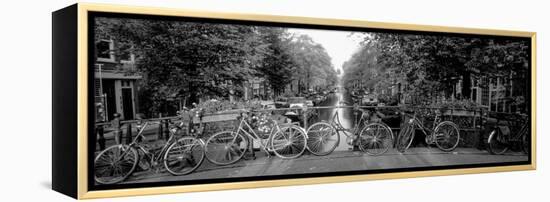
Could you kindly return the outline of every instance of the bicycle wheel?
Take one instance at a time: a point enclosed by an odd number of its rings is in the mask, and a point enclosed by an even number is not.
[[[391,147],[392,143],[392,132],[390,128],[386,125],[381,123],[370,123],[363,128],[359,134],[359,147],[361,151],[365,152],[370,155],[379,155],[384,153]]]
[[[101,184],[113,184],[118,183],[126,179],[134,170],[138,162],[139,158],[137,151],[127,145],[123,145],[114,145],[104,150],[98,154],[94,161],[94,175],[95,181]]]
[[[322,156],[327,155],[333,152],[338,145],[340,140],[340,136],[336,129],[330,124],[325,122],[319,122],[310,126],[307,131],[307,149],[313,154],[318,156]]]
[[[453,122],[448,121],[444,121],[444,122],[439,123],[434,130],[435,140],[436,145],[440,150],[448,152],[454,150],[458,145],[460,140],[460,136],[458,128]]]
[[[210,137],[205,144],[205,150],[206,158],[211,162],[218,165],[228,165],[236,162],[240,160],[244,155],[248,147],[249,142],[243,135],[230,131],[224,131],[215,134]]]
[[[488,143],[489,147],[488,148],[490,153],[493,154],[499,155],[505,153],[508,149],[508,142],[507,137],[505,137],[501,131],[497,128],[493,129],[490,134],[488,139]]]
[[[526,124],[528,123],[524,123],[518,133],[519,136],[519,140],[521,145],[520,144],[521,149],[524,154],[529,154],[530,152],[531,140],[530,142],[531,135],[530,137],[530,132],[529,128],[531,128]]]
[[[299,157],[305,150],[307,146],[307,137],[305,131],[301,128],[297,126],[292,126],[288,127],[280,128],[282,129],[271,136],[271,147],[276,155],[284,159],[290,159]]]
[[[164,155],[164,165],[168,172],[174,175],[185,175],[190,173],[197,169],[201,164],[204,159],[204,149],[203,145],[201,141],[195,138],[191,137],[184,137],[179,139],[175,142],[170,145]]]
[[[409,123],[405,123],[401,128],[400,132],[399,132],[396,144],[396,148],[398,152],[403,153],[410,147],[414,138],[414,125]]]

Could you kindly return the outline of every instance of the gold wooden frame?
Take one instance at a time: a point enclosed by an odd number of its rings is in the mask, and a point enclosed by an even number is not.
[[[140,7],[98,4],[78,3],[78,51],[77,96],[78,112],[77,165],[77,195],[79,199],[160,194],[220,190],[299,185],[343,182],[388,179],[435,176],[465,174],[527,170],[536,170],[536,32],[530,32],[468,28],[390,23],[349,20],[267,15],[227,13],[146,7]],[[271,180],[207,184],[173,186],[142,188],[132,188],[92,191],[88,190],[88,144],[87,140],[88,126],[88,59],[88,14],[91,11],[111,12],[120,13],[194,17],[223,19],[308,24],[315,25],[326,25],[350,27],[363,27],[396,30],[404,30],[459,33],[487,35],[529,37],[532,45],[531,54],[532,75],[531,82],[532,95],[531,99],[532,109],[531,120],[532,148],[531,155],[531,164],[524,165],[502,166],[459,169],[434,170],[430,171],[415,171],[392,173],[371,174],[328,177],[318,177],[294,179]]]

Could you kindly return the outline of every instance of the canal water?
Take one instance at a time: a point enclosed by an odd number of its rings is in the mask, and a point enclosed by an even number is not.
[[[332,119],[335,114],[338,113],[338,120],[344,128],[352,128],[354,124],[354,116],[352,108],[331,108],[329,109],[316,109],[318,114],[317,118],[313,121],[307,124],[310,125],[321,120],[332,122]],[[325,101],[321,102],[318,106],[347,106],[351,103],[344,92],[341,90],[336,92],[329,95]],[[347,151],[352,150],[352,146],[348,145],[346,141],[348,137],[344,133],[351,135],[353,134],[342,131],[340,133],[340,140],[339,144],[334,151]]]

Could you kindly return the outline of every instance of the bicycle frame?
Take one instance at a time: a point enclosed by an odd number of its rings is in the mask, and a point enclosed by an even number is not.
[[[526,122],[522,124],[522,126],[518,132],[516,132],[514,136],[512,136],[511,140],[514,141],[522,141],[520,140],[524,137],[523,136],[527,135],[529,127],[527,123],[528,122]]]
[[[507,141],[515,142],[519,142],[523,136],[527,134],[527,131],[525,131],[529,128],[527,122],[528,121],[522,120],[522,122],[521,123],[516,125],[517,126],[521,125],[521,128],[518,130],[510,131],[510,133],[504,134],[504,138],[505,136],[507,139]],[[511,120],[498,120],[494,128],[496,129],[494,130],[500,130],[498,127],[501,125],[500,122],[505,122],[510,126],[514,126],[510,123],[514,122]]]
[[[416,115],[412,115],[410,119],[408,120],[410,124],[412,124],[418,128],[426,135],[430,134],[430,136],[433,132],[433,130],[432,129],[425,126],[423,122]],[[435,121],[434,119],[434,124],[432,126],[433,129],[437,120],[437,117]],[[429,132],[426,132],[427,131]]]
[[[359,123],[362,123],[364,119],[365,115],[364,112],[358,120],[357,118],[357,114],[355,119],[353,128],[345,128],[341,123],[339,119],[339,113],[337,110],[333,116],[332,116],[330,124],[332,124],[336,129],[336,130],[339,134],[343,134],[348,137],[351,137],[356,135],[359,129]]]
[[[235,133],[238,134],[240,132],[244,133],[247,137],[253,140],[263,140],[263,138],[260,138],[258,134],[255,133],[253,129],[243,116],[241,116],[239,124]],[[270,156],[268,149],[269,142],[272,136],[277,132],[281,132],[280,126],[274,121],[273,121],[275,127],[271,128],[271,130],[269,133],[269,137],[266,139],[269,140],[265,143],[261,141],[259,141],[261,147],[268,156]],[[233,142],[237,140],[235,139],[239,136],[236,135],[232,141]],[[252,144],[250,141],[248,144]],[[244,129],[248,129],[248,131],[246,130]]]
[[[182,148],[185,150],[178,150],[177,152],[182,151],[186,153],[190,151],[197,146],[203,147],[204,144],[202,140],[192,137],[184,137],[177,139],[175,135],[177,131],[183,129],[178,126],[170,128],[168,141],[164,142],[162,148],[158,147],[152,148],[147,147],[147,144],[142,144],[140,140],[144,138],[144,132],[151,122],[146,120],[145,123],[138,125],[138,133],[129,144],[118,144],[110,147],[99,154],[100,156],[111,149],[124,148],[122,152],[117,152],[115,159],[110,158],[115,161],[111,161],[106,165],[112,167],[114,174],[113,175],[123,174],[121,177],[110,182],[99,180],[96,175],[96,181],[99,183],[117,183],[125,179],[135,171],[136,165],[140,165],[143,170],[149,170],[153,169],[157,173],[164,170],[159,166],[163,164],[167,171],[168,171],[174,175],[183,175],[193,171],[201,164],[204,157],[204,153],[199,157],[199,161],[194,164],[195,165],[188,170],[183,172],[173,170],[170,166],[170,159],[168,156],[174,147],[178,149]],[[121,173],[120,169],[117,164],[117,163],[122,160],[131,153],[132,155],[131,168],[123,173]],[[180,140],[184,141],[183,147],[179,146],[175,147]],[[185,144],[186,140],[192,140],[194,144]],[[140,162],[147,163],[146,167],[141,165]],[[100,157],[96,155],[96,161]],[[149,158],[146,160],[142,159],[144,158]],[[183,125],[183,122],[179,124]]]
[[[436,127],[441,121],[440,115],[436,113],[431,129],[425,126],[423,121],[418,118],[416,112],[412,115],[404,114],[406,115],[410,117],[412,117],[408,120],[410,125],[411,124],[412,124],[420,129],[420,131],[426,136],[425,141],[429,146],[429,144],[433,144],[435,140],[434,137],[434,132],[436,128]],[[414,131],[413,134],[414,136]]]
[[[164,153],[167,152],[169,145],[173,142],[175,133],[171,131],[168,139],[161,149],[158,153],[154,153],[150,152],[147,148],[143,147],[138,141],[138,139],[143,138],[143,132],[145,129],[150,123],[151,122],[145,122],[144,126],[142,127],[136,136],[133,140],[129,145],[129,147],[131,147],[135,148],[143,153],[145,157],[147,157],[149,160],[150,165],[153,166],[158,165],[161,160],[162,160],[163,156]]]
[[[489,145],[489,152],[493,154],[502,154],[511,148],[518,148],[518,146],[522,149],[525,154],[529,154],[530,150],[530,142],[528,134],[530,128],[528,120],[527,122],[527,117],[520,114],[509,114],[512,115],[518,115],[522,117],[512,117],[514,118],[507,117],[503,120],[497,119],[497,121],[490,132],[487,142]],[[509,126],[507,127],[501,128],[502,125]]]

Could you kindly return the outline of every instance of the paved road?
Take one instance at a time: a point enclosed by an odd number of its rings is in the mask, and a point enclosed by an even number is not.
[[[408,168],[433,166],[491,163],[500,162],[508,162],[527,161],[528,157],[515,152],[508,155],[491,155],[485,151],[467,148],[458,148],[455,152],[449,153],[442,152],[435,148],[422,148],[410,148],[405,154],[401,154],[392,149],[385,154],[380,156],[372,156],[356,151],[336,151],[332,154],[327,156],[315,156],[307,154],[296,159],[288,160],[281,159],[274,156],[269,158],[265,156],[262,152],[256,152],[258,157],[254,160],[242,160],[232,165],[224,166],[216,166],[205,160],[201,166],[191,174],[183,176],[173,176],[165,172],[161,172],[157,173],[149,171],[136,172],[128,179],[123,183],[135,183],[169,181],[180,181],[196,179],[229,178],[289,174],[318,173],[361,170],[370,170],[400,168]]]

